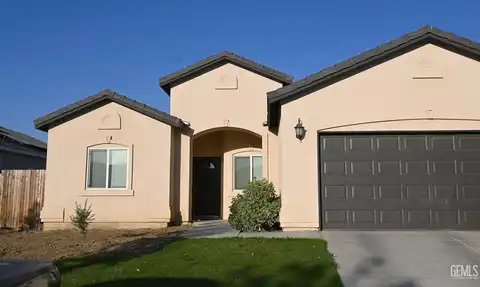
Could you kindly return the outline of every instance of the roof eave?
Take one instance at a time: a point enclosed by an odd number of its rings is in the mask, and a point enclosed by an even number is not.
[[[34,127],[39,130],[47,132],[51,128],[59,124],[63,123],[65,119],[76,114],[81,112],[90,107],[100,104],[105,101],[114,102],[127,108],[142,114],[155,120],[157,120],[171,126],[183,130],[191,129],[181,119],[155,109],[124,96],[116,93],[110,90],[106,90],[82,100],[41,117],[34,120]]]
[[[370,64],[375,63],[410,48],[429,43],[440,44],[473,57],[480,59],[480,44],[466,38],[458,36],[452,33],[441,30],[432,26],[426,26],[414,31],[392,41],[388,42],[370,50],[327,68],[285,87],[267,93],[267,102],[269,111],[276,109],[275,115],[279,115],[280,106],[284,103],[297,98],[297,95],[311,88],[317,87],[323,83],[333,82],[340,77],[346,75],[348,78],[348,73],[353,73],[366,67]],[[268,121],[270,127],[280,120],[278,119],[272,119],[270,113]]]
[[[475,43],[470,40],[456,36],[452,36],[453,34],[439,30],[440,29],[428,26],[404,36],[405,37],[402,42],[386,50],[367,58],[358,61],[356,57],[361,57],[365,54],[370,53],[374,50],[382,46],[369,50],[359,55],[324,69],[319,72],[309,76],[290,85],[271,92],[267,93],[269,103],[275,103],[301,92],[324,81],[334,78],[352,70],[358,69],[370,63],[389,56],[398,51],[425,41],[425,43],[434,42],[440,43],[463,50],[463,51],[480,56],[480,47],[472,47]],[[463,41],[472,43],[471,45],[456,41],[455,37]],[[397,39],[383,45],[387,45],[400,39]],[[305,84],[295,85],[304,81],[308,82]],[[318,76],[320,76],[316,79],[309,81],[309,79]],[[347,65],[348,61],[352,65]],[[335,70],[338,67],[342,68]],[[331,72],[326,70],[332,70]],[[326,74],[323,76],[320,74]]]
[[[169,96],[171,91],[172,86],[183,81],[189,77],[196,74],[200,74],[204,71],[209,69],[213,66],[229,62],[233,64],[251,71],[265,77],[285,85],[291,84],[293,81],[293,76],[288,75],[253,61],[229,52],[222,52],[218,54],[207,58],[180,70],[159,78],[159,85]]]

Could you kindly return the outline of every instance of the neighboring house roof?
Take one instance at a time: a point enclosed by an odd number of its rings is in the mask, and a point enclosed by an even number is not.
[[[289,85],[267,93],[269,114],[268,117],[268,122],[270,126],[278,124],[280,114],[279,110],[279,106],[284,103],[300,98],[310,93],[313,89],[327,86],[340,80],[372,67],[402,54],[429,43],[435,44],[453,51],[478,60],[480,59],[480,43],[470,40],[442,30],[432,26],[425,26],[399,38],[384,44],[313,74],[308,76]]]
[[[0,137],[4,137],[24,145],[27,145],[46,150],[48,145],[44,142],[40,140],[20,132],[14,131],[1,126],[0,127]]]
[[[223,51],[218,54],[209,57],[196,63],[170,74],[160,78],[159,81],[160,87],[168,94],[170,94],[170,90],[172,85],[183,80],[202,73],[208,70],[226,63],[231,63],[281,83],[285,85],[289,84],[293,81],[293,77],[281,72],[263,65],[251,60],[227,51]]]
[[[182,120],[178,118],[144,104],[131,99],[126,96],[118,94],[116,92],[106,89],[85,99],[79,101],[53,112],[39,118],[34,121],[35,128],[43,131],[47,131],[54,126],[72,119],[97,106],[110,102],[114,102],[149,117],[174,127],[183,129],[188,127]]]

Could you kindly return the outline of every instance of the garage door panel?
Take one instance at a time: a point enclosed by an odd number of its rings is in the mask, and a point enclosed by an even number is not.
[[[323,161],[323,166],[322,170],[323,174],[331,176],[342,176],[342,177],[347,175],[347,162],[341,161],[325,161],[324,163]]]
[[[459,212],[455,210],[435,210],[434,213],[434,225],[439,227],[442,228],[449,228],[452,226],[459,225],[461,221],[459,216]]]
[[[464,175],[480,175],[480,161],[470,161],[466,160],[468,161],[461,161],[460,166],[460,173]]]
[[[375,190],[374,186],[370,185],[353,185],[355,186],[351,186],[351,198],[354,200],[368,200],[370,201],[375,199]]]
[[[406,213],[407,219],[406,224],[407,222],[407,228],[417,229],[418,228],[422,229],[431,227],[432,223],[431,212],[431,210],[417,209],[419,210],[407,210]]]
[[[433,194],[432,194],[434,199],[442,200],[446,200],[453,199],[457,198],[457,192],[456,185],[434,185],[433,188]]]
[[[477,210],[464,210],[462,213],[463,217],[462,224],[469,228],[470,229],[480,229],[480,223],[478,219],[480,218],[480,210],[476,209]]]
[[[434,152],[442,152],[442,153],[447,151],[452,152],[455,150],[455,137],[449,136],[432,136],[430,142],[430,150]]]
[[[379,224],[380,228],[396,228],[396,227],[404,225],[403,210],[394,209],[392,210],[379,210]]]
[[[429,163],[428,160],[408,160],[404,162],[405,170],[405,175],[407,176],[424,177],[429,175],[430,173]]]
[[[416,153],[420,150],[428,150],[428,141],[427,136],[410,135],[401,137],[400,136],[402,144],[402,149],[406,152],[412,152]]]
[[[400,138],[401,137],[395,136],[380,136],[372,138],[375,144],[376,142],[376,150],[380,153],[388,154],[389,153],[396,153],[401,149]]]
[[[440,176],[453,176],[457,175],[457,161],[455,160],[441,160],[437,161],[432,161],[432,174]]]
[[[351,161],[349,165],[350,168],[349,171],[352,176],[373,176],[374,174],[374,162],[372,161]]]
[[[480,185],[463,185],[462,188],[462,192],[459,194],[461,195],[463,199],[480,199]]]
[[[373,225],[375,221],[375,210],[367,209],[364,210],[360,209],[354,209],[356,210],[352,210],[352,223],[355,224],[360,224]]]
[[[324,211],[324,221],[328,224],[332,226],[339,226],[343,227],[348,226],[348,211],[345,209],[328,209]]]
[[[401,176],[403,172],[402,171],[402,161],[398,160],[378,160],[377,162],[376,160],[377,168],[377,173],[382,176],[395,176],[393,177]]]
[[[480,210],[480,135],[469,134],[465,135],[442,134],[424,135],[420,134],[370,135],[353,135],[319,136],[321,199],[323,228],[354,229],[436,229],[440,228],[457,229],[480,228],[480,216],[474,217]]]
[[[405,199],[410,200],[416,200],[425,199],[429,200],[430,198],[430,189],[428,185],[407,185],[406,188],[406,195]]]
[[[330,185],[325,185],[324,188],[324,198],[327,199],[347,199],[348,197],[347,186],[343,185],[338,185],[334,186]]]
[[[346,150],[346,137],[341,136],[339,137],[331,136],[333,137],[324,138],[322,141],[322,150],[329,152],[342,152]]]
[[[463,136],[458,136],[458,149],[462,151],[480,151],[480,136],[476,135],[465,135]]]
[[[385,200],[392,199],[396,200],[404,198],[401,185],[379,185],[378,188],[378,196],[379,200]]]
[[[374,149],[374,143],[373,138],[369,137],[370,136],[367,136],[363,137],[358,137],[345,139],[348,143],[348,147],[349,151],[353,152],[358,151],[362,152],[369,151],[373,151]]]

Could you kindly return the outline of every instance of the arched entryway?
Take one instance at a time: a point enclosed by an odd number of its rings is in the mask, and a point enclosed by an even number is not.
[[[247,130],[235,128],[219,128],[205,131],[194,136],[192,142],[192,218],[195,220],[218,219],[225,217],[226,199],[231,195],[226,191],[230,190],[234,180],[245,180],[245,168],[249,168],[244,159],[240,164],[237,179],[235,176],[236,172],[234,163],[232,164],[235,155],[237,151],[253,151],[257,153],[261,156],[262,142],[262,136]],[[251,172],[249,171],[250,177],[251,180]]]

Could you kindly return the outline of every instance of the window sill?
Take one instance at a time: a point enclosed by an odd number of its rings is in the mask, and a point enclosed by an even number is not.
[[[125,196],[134,196],[134,190],[119,190],[99,189],[89,189],[84,191],[79,195],[83,197],[96,196],[106,196],[110,197]]]

